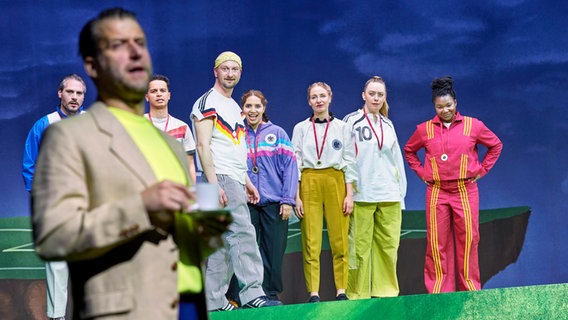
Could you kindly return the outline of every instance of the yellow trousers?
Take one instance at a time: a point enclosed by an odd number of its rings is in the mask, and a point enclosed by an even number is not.
[[[303,260],[304,258],[304,273],[308,292],[318,292],[320,284],[320,258],[322,243],[323,221],[325,217],[333,260],[334,280],[336,289],[343,289],[347,288],[348,266],[348,237],[349,217],[343,216],[343,203],[346,193],[344,176],[343,172],[332,168],[317,170],[308,168],[302,172],[302,179],[300,185],[300,195],[304,209],[304,216],[301,221]]]
[[[360,299],[374,297],[387,297],[398,296],[399,288],[396,271],[397,261],[397,256],[400,240],[402,216],[400,202],[385,202],[375,203],[355,202],[351,228],[354,244],[349,250],[355,250],[355,254],[351,254],[355,261],[350,261],[349,278],[347,292],[349,299]]]

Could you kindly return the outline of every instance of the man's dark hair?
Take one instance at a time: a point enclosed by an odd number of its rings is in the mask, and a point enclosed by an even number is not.
[[[58,91],[62,91],[64,88],[66,83],[69,79],[73,79],[79,82],[83,85],[84,89],[84,93],[86,93],[86,85],[84,81],[79,75],[75,74],[70,74],[66,76],[60,81],[60,82],[58,86]]]
[[[104,20],[109,19],[122,19],[129,18],[137,21],[135,13],[122,8],[117,7],[104,10],[96,17],[87,22],[87,23],[82,29],[79,36],[79,53],[84,61],[87,56],[96,57],[99,53],[98,43],[99,37],[98,25]]]
[[[170,83],[169,78],[163,75],[157,74],[153,74],[150,80],[150,82],[156,80],[164,81],[166,83],[168,91],[170,90]]]

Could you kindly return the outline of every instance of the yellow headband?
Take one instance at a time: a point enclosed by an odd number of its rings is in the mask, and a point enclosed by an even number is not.
[[[227,61],[232,61],[236,62],[242,69],[242,63],[241,58],[235,53],[230,51],[227,51],[223,52],[216,58],[214,68],[216,68],[221,64]]]

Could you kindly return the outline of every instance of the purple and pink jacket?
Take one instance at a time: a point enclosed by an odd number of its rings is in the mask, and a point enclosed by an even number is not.
[[[251,181],[258,190],[260,195],[260,200],[257,205],[261,206],[270,203],[275,203],[295,205],[295,198],[298,182],[298,172],[296,159],[290,139],[284,130],[280,127],[269,122],[263,123],[258,127],[256,133],[247,123],[246,128],[247,156],[247,173]],[[258,168],[258,173],[252,172],[254,159]]]

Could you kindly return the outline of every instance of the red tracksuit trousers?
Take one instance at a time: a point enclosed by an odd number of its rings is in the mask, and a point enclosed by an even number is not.
[[[424,274],[425,285],[429,293],[451,292],[456,291],[456,270],[457,272],[457,287],[459,291],[468,291],[481,289],[478,259],[479,227],[479,199],[477,183],[465,180],[435,182],[427,186],[426,196],[427,245]]]

